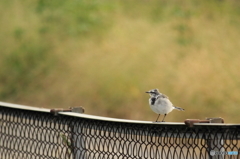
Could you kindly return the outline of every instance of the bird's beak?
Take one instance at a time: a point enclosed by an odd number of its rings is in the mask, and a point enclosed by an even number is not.
[[[147,92],[144,93],[151,93],[147,91]]]

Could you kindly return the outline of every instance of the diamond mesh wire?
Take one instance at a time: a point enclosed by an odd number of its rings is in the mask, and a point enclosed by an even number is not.
[[[156,124],[128,123],[124,122],[106,121],[63,115],[55,116],[49,113],[9,108],[0,106],[0,158],[3,159],[130,159],[185,159],[195,159],[218,158],[235,159],[239,158],[240,136],[240,127],[236,125],[229,126],[219,125],[212,125],[208,126],[200,125],[191,128],[184,125]],[[226,152],[228,151],[237,151],[238,155],[219,154],[219,152]]]

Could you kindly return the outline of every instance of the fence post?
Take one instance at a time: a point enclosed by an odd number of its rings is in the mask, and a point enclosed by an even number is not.
[[[212,134],[210,131],[211,134],[209,134],[209,138],[207,138],[208,149],[209,153],[209,157],[212,159],[224,159],[225,152],[224,145],[224,138],[225,134],[224,133],[220,133],[216,132],[216,134]],[[218,118],[206,118],[206,120],[209,120],[209,123],[224,123],[224,120],[220,117]]]

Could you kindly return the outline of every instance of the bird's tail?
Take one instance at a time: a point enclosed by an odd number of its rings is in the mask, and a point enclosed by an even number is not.
[[[174,106],[174,109],[176,109],[180,111],[184,111],[185,109],[178,107]]]

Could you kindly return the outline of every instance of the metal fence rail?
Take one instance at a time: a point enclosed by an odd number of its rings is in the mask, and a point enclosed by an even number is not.
[[[185,159],[228,158],[235,159],[240,158],[240,154],[239,150],[240,144],[240,125],[226,124],[196,124],[192,127],[188,127],[183,123],[158,123],[142,121],[127,120],[123,120],[111,118],[105,118],[83,114],[71,113],[60,113],[56,116],[50,113],[50,109],[41,109],[30,107],[16,105],[0,102],[0,159],[127,159],[131,158],[136,159]]]

